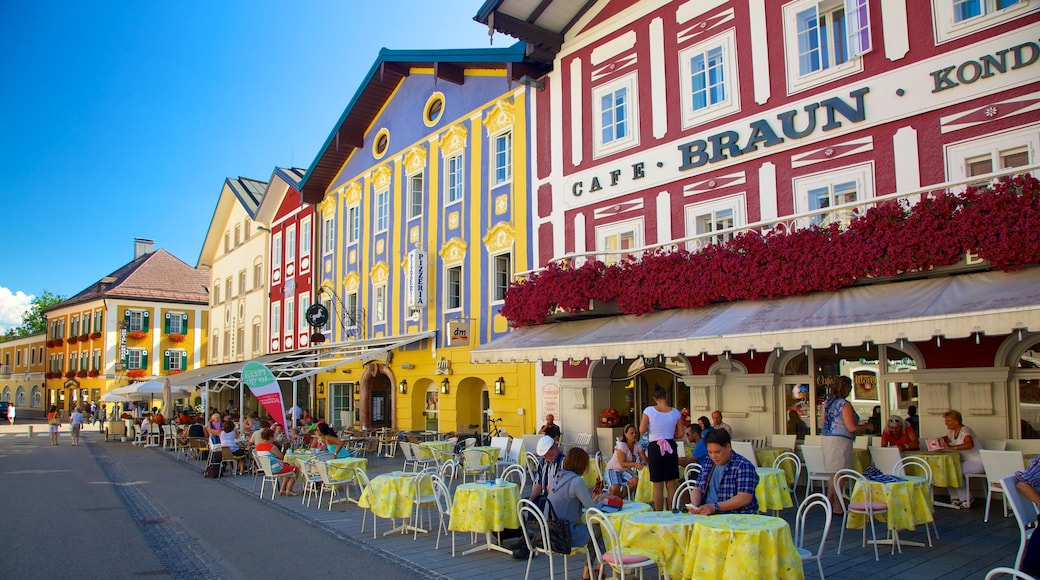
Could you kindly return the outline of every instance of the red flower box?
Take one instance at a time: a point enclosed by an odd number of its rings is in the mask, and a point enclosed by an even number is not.
[[[88,376],[92,378],[100,376],[99,375],[99,371],[97,370],[89,370],[87,373]]]
[[[101,332],[92,332],[94,333],[90,333],[89,338],[92,339],[100,339],[101,337]]]
[[[71,344],[72,344],[78,341],[78,337],[74,335],[68,337],[68,343]]]
[[[127,338],[131,340],[142,340],[147,337],[147,333],[142,331],[132,331],[127,333]]]
[[[80,335],[79,336],[78,338],[79,342],[86,342],[90,339],[90,335],[85,333]]]
[[[88,372],[84,370],[81,370],[76,372],[76,376],[80,378],[85,378],[88,376]]]
[[[144,369],[133,369],[127,371],[127,378],[143,378],[146,374]]]
[[[187,335],[184,334],[172,333],[168,335],[168,341],[175,343],[180,343],[184,341]]]
[[[76,374],[75,371],[66,371],[64,375],[66,379],[71,379],[75,377]]]
[[[180,369],[175,369],[177,370],[171,370],[167,371],[166,375],[173,375],[182,373],[184,371]]]

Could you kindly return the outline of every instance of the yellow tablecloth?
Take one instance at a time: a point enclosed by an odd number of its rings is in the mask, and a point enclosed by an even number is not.
[[[758,515],[725,514],[695,519],[691,537],[685,549],[681,578],[739,578],[743,580],[770,579],[804,579],[802,562],[795,548],[789,526],[784,519]]]
[[[332,480],[345,480],[354,478],[354,470],[359,469],[367,474],[367,458],[353,457],[348,458],[331,459],[326,462],[328,468],[329,476]]]
[[[914,478],[906,481],[888,483],[870,482],[873,502],[882,501],[888,506],[887,512],[874,514],[878,520],[887,523],[889,529],[906,530],[914,530],[916,525],[933,522],[932,510],[922,484],[924,480]],[[866,523],[866,517],[861,514],[849,513],[847,528],[861,530]],[[863,482],[858,482],[853,490],[852,501],[865,501],[865,491]]]
[[[611,523],[616,531],[620,532],[623,521],[634,514],[648,512],[652,509],[650,505],[642,502],[632,501],[625,501],[621,509],[614,512],[604,512],[604,514]],[[612,546],[608,545],[608,549]]]
[[[908,451],[903,453],[904,457],[914,456],[919,457],[928,463],[932,470],[933,480],[933,485],[937,487],[947,487],[958,488],[962,486],[963,476],[961,466],[960,455],[955,451]],[[925,475],[920,470],[911,465],[906,467],[905,472],[909,475]]]
[[[689,542],[695,521],[705,518],[705,516],[693,515],[685,511],[675,514],[669,511],[654,512],[634,513],[620,522],[619,539],[626,551],[646,556],[663,565],[671,578],[680,578],[683,568],[684,550]]]
[[[457,532],[470,532],[481,533],[519,527],[516,505],[520,499],[518,486],[514,483],[507,483],[503,485],[493,484],[468,483],[459,486],[455,491],[448,529]]]
[[[412,513],[415,484],[415,475],[393,473],[379,476],[371,480],[369,486],[364,490],[358,503],[359,507],[370,509],[374,515],[387,519],[411,517]],[[424,494],[432,494],[432,488],[422,490]],[[423,481],[429,482],[429,478]]]
[[[791,449],[772,447],[755,448],[756,460],[759,466],[769,468],[773,467],[776,458],[784,452],[791,452]],[[788,487],[794,486],[795,469],[789,462],[785,462],[782,468],[786,475]]]
[[[861,473],[868,467],[872,465],[872,458],[868,449],[853,448],[853,456],[852,469],[853,469]]]
[[[766,512],[772,510],[780,510],[794,506],[784,471],[778,468],[766,467],[760,467],[755,469],[760,479],[755,490],[755,495],[758,502],[758,508],[760,512]]]
[[[454,453],[453,445],[447,441],[432,440],[419,443],[419,447],[423,449],[429,449],[437,456],[445,456],[443,455],[452,456]]]
[[[648,467],[644,467],[639,471],[638,478],[637,488],[633,499],[637,502],[641,502],[649,504],[653,504],[653,492],[652,483],[650,480]]]

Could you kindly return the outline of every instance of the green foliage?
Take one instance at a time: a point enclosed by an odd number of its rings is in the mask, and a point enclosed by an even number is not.
[[[47,320],[44,311],[48,308],[64,301],[66,297],[44,290],[42,295],[34,297],[31,301],[30,309],[23,314],[22,319],[22,325],[16,329],[13,329],[17,336],[27,336],[44,332],[46,331]]]

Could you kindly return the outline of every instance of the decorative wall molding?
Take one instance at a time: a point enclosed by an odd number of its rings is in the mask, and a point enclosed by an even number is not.
[[[968,415],[994,415],[995,411],[993,405],[993,383],[983,382],[972,382],[967,384],[967,395],[968,400],[967,411]]]
[[[764,412],[767,410],[766,401],[766,385],[748,385],[745,387],[746,391],[746,396],[748,401],[747,410],[751,412]]]
[[[920,385],[920,401],[928,405],[922,410],[924,414],[935,415],[941,415],[950,409],[950,383],[924,383]]]

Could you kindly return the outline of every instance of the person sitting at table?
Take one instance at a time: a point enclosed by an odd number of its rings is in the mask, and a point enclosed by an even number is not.
[[[265,420],[259,422],[259,429],[254,431],[250,437],[249,445],[254,448],[262,441],[262,433],[263,429],[270,429],[271,425],[269,421]]]
[[[539,430],[537,434],[546,435],[551,437],[557,442],[561,439],[562,432],[559,426],[554,423],[554,415],[548,413],[545,418],[546,422]]]
[[[913,428],[906,424],[902,418],[894,415],[887,420],[887,427],[882,434],[882,447],[896,447],[901,451],[914,450],[918,450],[920,445],[918,436]]]
[[[562,465],[564,457],[559,451],[558,443],[550,436],[545,435],[539,440],[536,446],[536,452],[539,457],[538,465],[533,482],[530,498],[535,504],[541,506],[544,496]]]
[[[325,447],[327,451],[335,454],[335,458],[346,458],[352,456],[346,442],[338,438],[334,430],[326,423],[322,422],[317,425],[317,435],[315,439],[319,440]]]
[[[691,500],[687,508],[691,514],[707,515],[727,513],[754,514],[758,512],[758,504],[755,493],[759,478],[755,467],[749,460],[732,450],[730,434],[722,429],[718,429],[705,438],[710,459],[701,463],[702,468],[691,494]]]
[[[701,429],[701,437],[707,437],[714,429],[711,422],[707,416],[702,416],[697,419],[697,423]]]
[[[907,416],[905,421],[908,425],[914,429],[915,433],[920,433],[919,422],[919,417],[917,413],[917,405],[910,405],[907,409]]]
[[[708,453],[705,440],[702,436],[702,430],[699,423],[692,423],[685,428],[684,435],[686,443],[690,446],[690,453],[685,457],[679,457],[679,465],[684,468],[691,463],[700,463],[708,457]]]
[[[223,427],[223,420],[218,412],[214,412],[211,416],[207,429],[207,433],[210,433],[210,442],[216,444],[220,443],[220,433]]]
[[[794,409],[790,409],[788,412],[787,428],[786,429],[787,434],[795,434],[797,440],[804,440],[805,436],[810,434],[810,430],[800,415],[798,411]]]
[[[558,519],[571,521],[571,547],[585,547],[591,551],[589,530],[581,520],[582,510],[594,506],[610,495],[602,492],[602,482],[598,482],[591,494],[582,477],[590,465],[589,453],[578,447],[573,447],[567,453],[550,486],[546,502],[551,505]],[[583,568],[583,579],[590,579],[590,571],[587,566]]]
[[[954,410],[950,410],[943,414],[945,424],[948,429],[948,434],[940,439],[943,448],[955,450],[960,454],[963,475],[985,473],[979,450],[981,446],[981,441],[970,427],[963,425],[961,412]],[[971,498],[968,486],[968,478],[964,477],[964,486],[958,489],[950,488],[951,502],[957,509],[970,509]]]
[[[143,416],[140,426],[141,426],[141,434],[140,438],[146,442],[148,437],[152,430],[152,418],[151,413],[146,412]]]
[[[723,422],[723,416],[720,410],[716,410],[712,412],[712,427],[715,429],[721,429],[727,431],[732,438],[732,427],[727,423]]]
[[[261,440],[256,446],[255,450],[258,455],[265,455],[270,458],[271,470],[271,475],[287,473],[295,473],[298,468],[285,462],[283,453],[274,442],[274,431],[269,428],[264,428],[259,431]],[[293,490],[296,479],[295,477],[281,477],[279,494],[285,496],[293,496],[297,495]]]
[[[634,497],[638,481],[638,471],[642,466],[641,460],[643,449],[638,441],[639,436],[634,424],[627,424],[623,430],[623,440],[617,443],[614,452],[606,465],[606,481],[611,495],[620,496],[621,485],[627,485],[629,489],[629,496]]]
[[[229,449],[236,460],[237,474],[242,475],[244,471],[245,450],[240,448],[237,443],[237,438],[234,422],[229,419],[223,422],[222,429],[216,430],[209,428],[210,435],[218,437],[219,444]]]

